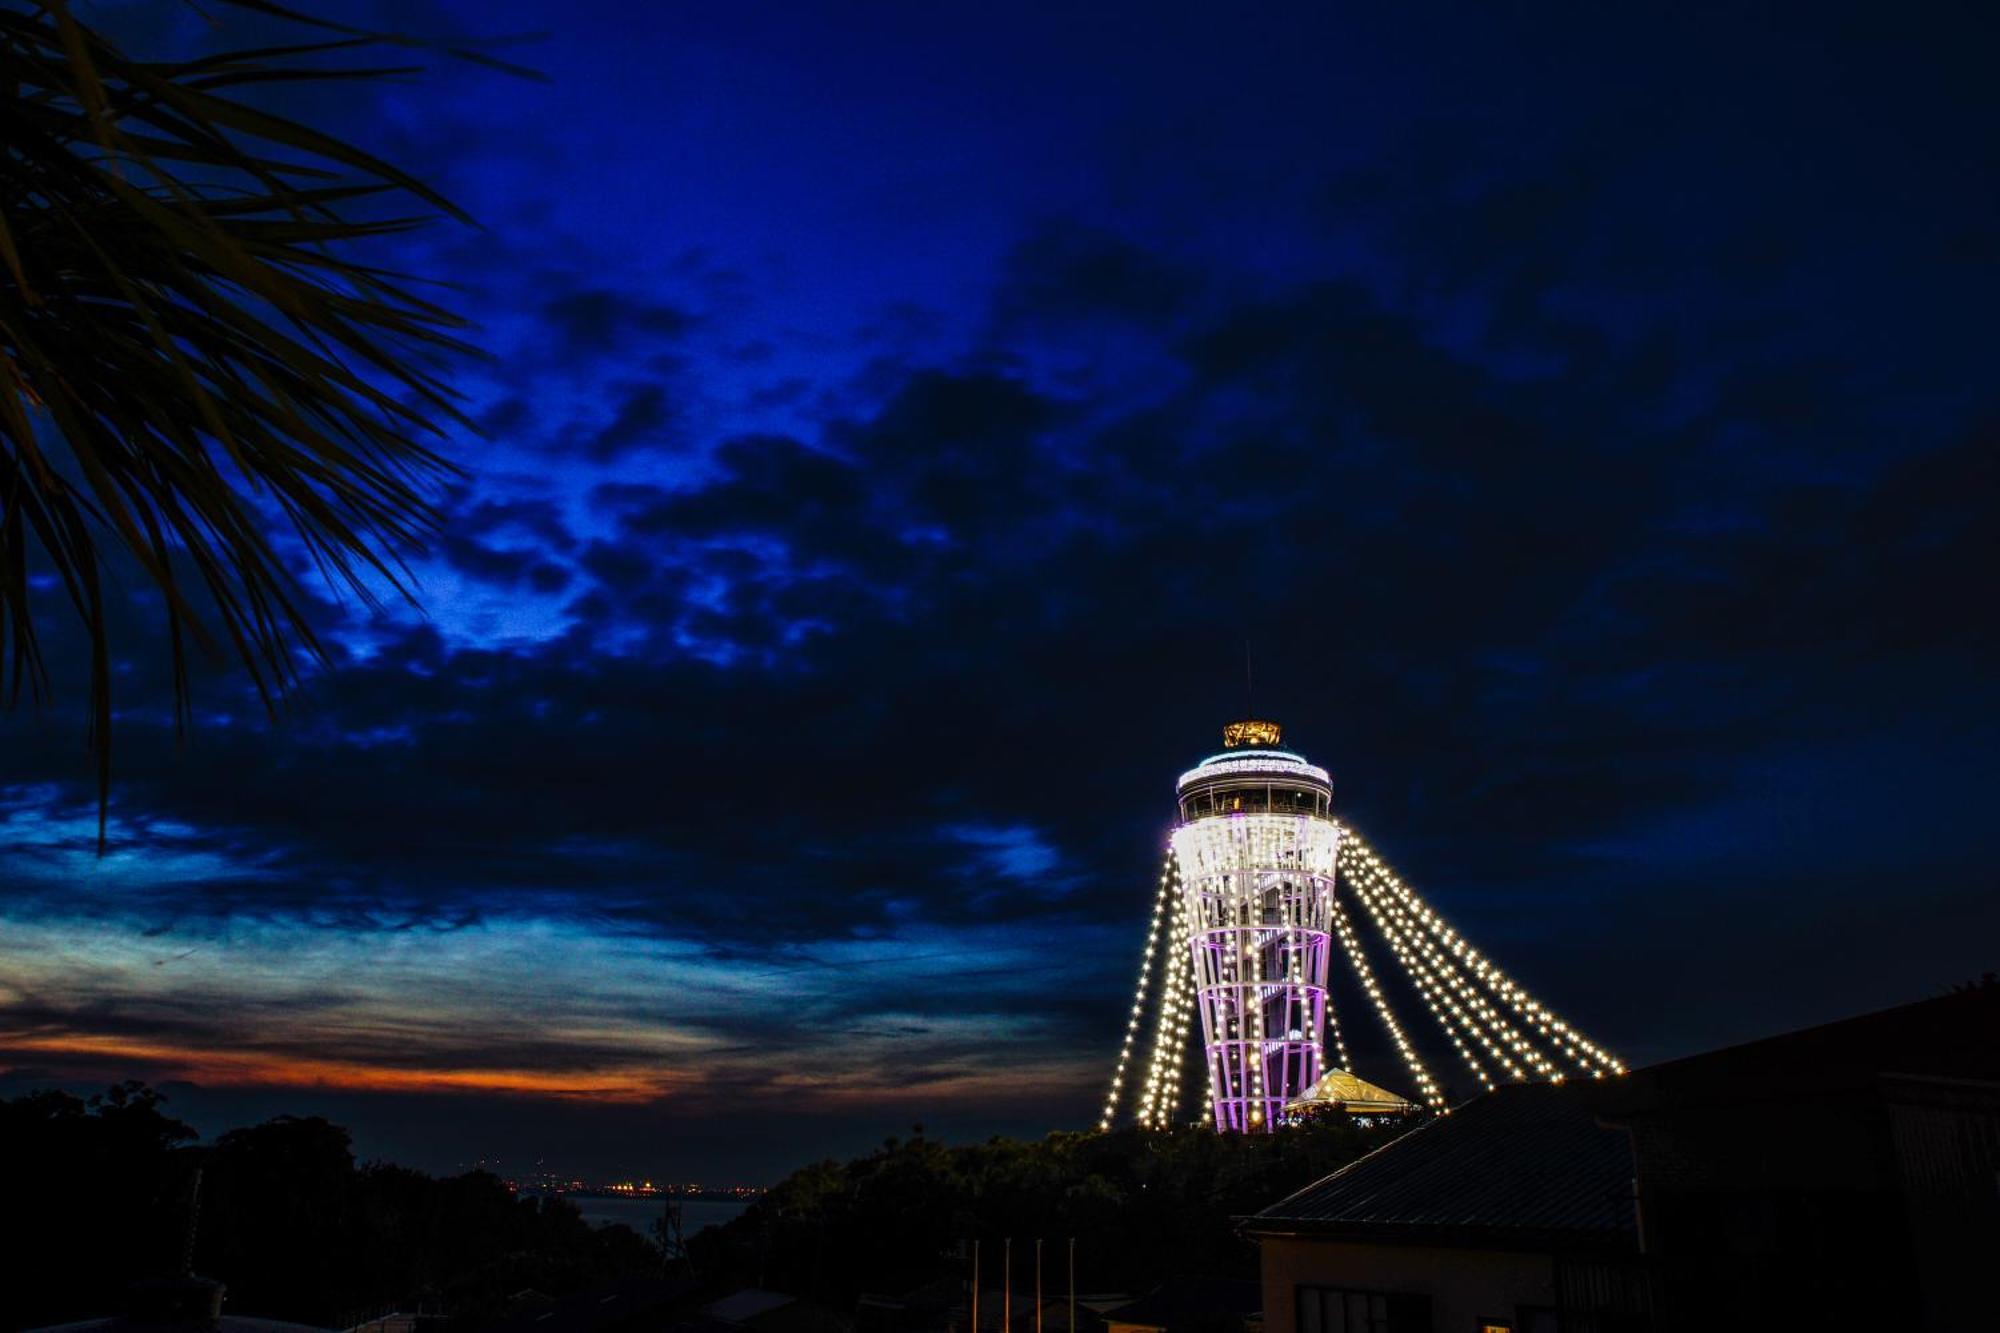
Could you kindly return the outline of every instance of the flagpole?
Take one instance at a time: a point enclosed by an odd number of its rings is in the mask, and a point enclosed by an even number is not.
[[[1005,1239],[1003,1246],[1003,1320],[1002,1333],[1011,1333],[1011,1237]]]
[[[1043,1266],[1042,1262],[1043,1240],[1037,1237],[1035,1244],[1035,1333],[1043,1333],[1042,1324],[1042,1293],[1043,1287],[1042,1276]]]
[[[1075,1286],[1075,1237],[1068,1238],[1068,1319],[1065,1333],[1076,1333]]]

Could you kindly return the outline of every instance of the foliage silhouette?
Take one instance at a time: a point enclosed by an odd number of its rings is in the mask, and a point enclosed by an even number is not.
[[[209,1148],[189,1149],[195,1131],[165,1113],[161,1096],[133,1083],[87,1101],[62,1092],[39,1092],[0,1102],[0,1164],[10,1189],[9,1206],[0,1212],[0,1252],[8,1255],[10,1280],[0,1286],[0,1329],[113,1314],[131,1282],[178,1272],[186,1252],[188,1188],[197,1159],[202,1168],[192,1268],[227,1285],[228,1311],[345,1328],[367,1314],[428,1301],[469,1325],[501,1312],[508,1297],[526,1287],[556,1294],[622,1274],[659,1271],[661,1254],[626,1227],[593,1228],[565,1201],[515,1198],[493,1175],[481,1172],[441,1179],[394,1165],[354,1162],[348,1132],[321,1119],[285,1117],[223,1134]]]
[[[0,1101],[0,1167],[11,1187],[10,1206],[0,1212],[0,1247],[26,1279],[0,1285],[0,1329],[106,1314],[130,1282],[180,1271],[188,1229],[187,1187],[197,1160],[202,1171],[191,1267],[228,1285],[229,1311],[345,1328],[379,1311],[427,1302],[467,1327],[495,1317],[524,1287],[555,1295],[622,1275],[660,1272],[662,1253],[626,1227],[591,1228],[567,1201],[520,1199],[483,1171],[441,1179],[389,1163],[355,1163],[348,1132],[319,1118],[284,1117],[222,1134],[209,1147],[189,1148],[195,1131],[169,1115],[159,1094],[129,1082],[88,1100],[48,1091]],[[1233,1222],[1394,1138],[1402,1129],[1323,1123],[1272,1136],[1220,1136],[1206,1131],[1058,1133],[1036,1142],[1001,1139],[954,1147],[918,1134],[851,1162],[816,1162],[793,1173],[732,1222],[687,1237],[695,1273],[716,1289],[759,1284],[847,1311],[863,1291],[904,1291],[964,1272],[963,1243],[984,1241],[984,1286],[999,1286],[1000,1241],[1015,1238],[1017,1289],[1030,1282],[1033,1238],[1049,1240],[1051,1291],[1066,1282],[1064,1241],[1076,1237],[1080,1290],[1144,1292],[1175,1275],[1255,1276],[1255,1251],[1235,1233]]]
[[[97,766],[100,847],[111,771],[112,629],[105,576],[129,561],[162,597],[179,724],[190,717],[186,643],[242,663],[269,710],[296,681],[302,660],[326,661],[294,569],[308,562],[330,583],[372,604],[381,590],[408,596],[404,559],[435,529],[434,485],[454,470],[435,448],[448,427],[470,428],[440,370],[473,349],[458,336],[465,322],[412,290],[412,280],[357,258],[357,247],[459,209],[421,181],[333,136],[262,109],[256,98],[307,80],[376,78],[405,70],[324,63],[397,39],[322,22],[261,0],[221,0],[227,6],[308,26],[318,40],[168,61],[137,58],[73,14],[65,0],[0,6],[0,327],[0,645],[10,698],[50,696],[35,578],[52,574],[82,622],[90,649],[90,738]],[[297,553],[272,540],[279,530],[297,539]]]
[[[770,1287],[844,1309],[863,1291],[905,1292],[933,1279],[963,1274],[962,1245],[982,1239],[982,1285],[999,1287],[1000,1241],[1015,1238],[1015,1285],[1029,1282],[1033,1237],[1059,1246],[1076,1237],[1079,1290],[1144,1292],[1173,1275],[1256,1276],[1255,1250],[1234,1232],[1233,1219],[1263,1207],[1402,1133],[1404,1127],[1361,1128],[1332,1121],[1269,1136],[1225,1136],[1202,1130],[1056,1133],[1036,1142],[999,1139],[956,1147],[917,1135],[845,1164],[825,1160],[795,1172],[734,1221],[689,1238],[690,1255],[705,1278]]]

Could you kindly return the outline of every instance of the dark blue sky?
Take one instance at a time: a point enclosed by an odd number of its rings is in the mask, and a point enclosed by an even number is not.
[[[1994,619],[2000,429],[1990,329],[2000,298],[2000,116],[1979,9],[1524,6],[645,6],[579,2],[342,8],[354,21],[441,37],[547,32],[505,52],[547,73],[538,83],[452,63],[390,88],[331,85],[287,107],[367,142],[443,186],[485,225],[429,229],[394,259],[457,286],[495,360],[458,378],[488,437],[461,440],[447,538],[421,569],[427,615],[324,608],[344,661],[272,728],[234,676],[212,671],[183,751],[143,616],[125,638],[112,852],[98,860],[74,698],[0,723],[0,1088],[149,1076],[210,1129],[261,1113],[324,1111],[358,1128],[362,1149],[440,1168],[475,1158],[758,1178],[923,1123],[960,1136],[1086,1124],[1117,1044],[1176,776],[1242,708],[1242,643],[1255,645],[1258,707],[1336,776],[1336,805],[1476,942],[1631,1064],[1915,997],[1996,965]],[[161,49],[266,33],[144,4],[93,9]],[[1350,994],[1361,1073],[1392,1081],[1393,1065]]]

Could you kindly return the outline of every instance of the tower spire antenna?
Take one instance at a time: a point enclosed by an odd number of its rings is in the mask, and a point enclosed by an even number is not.
[[[1252,670],[1251,640],[1246,636],[1244,648],[1244,655],[1246,702],[1245,716],[1253,718],[1257,716],[1254,700],[1254,680]]]

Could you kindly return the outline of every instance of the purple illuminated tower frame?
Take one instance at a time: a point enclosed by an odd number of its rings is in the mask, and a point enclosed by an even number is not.
[[[1241,722],[1224,729],[1227,748],[1180,776],[1178,794],[1182,821],[1173,834],[1203,1030],[1211,1109],[1218,1131],[1269,1132],[1281,1122],[1287,1105],[1317,1083],[1325,1069],[1324,1041],[1339,829],[1331,817],[1331,782],[1326,771],[1279,747],[1280,732],[1274,723]]]

